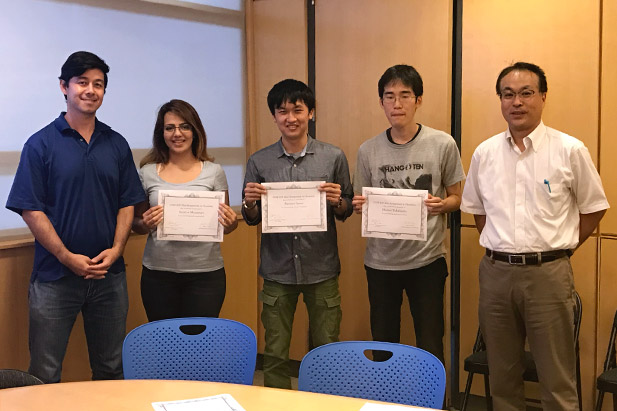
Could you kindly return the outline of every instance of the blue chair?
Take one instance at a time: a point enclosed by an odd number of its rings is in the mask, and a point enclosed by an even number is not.
[[[15,369],[0,369],[0,389],[11,388],[34,385],[39,385],[44,383],[40,379],[24,371],[19,370]]]
[[[125,379],[159,379],[212,381],[251,385],[253,380],[257,351],[255,334],[249,327],[236,321],[216,318],[195,317],[170,319],[151,322],[140,326],[131,331],[125,338],[122,352],[124,375]]]
[[[315,348],[304,357],[300,365],[298,387],[302,391],[330,394],[441,409],[444,401],[446,378],[444,366],[435,356],[419,348],[400,344],[371,341],[347,341],[328,344]],[[366,356],[367,350],[378,350],[392,353],[391,359],[381,362],[373,361]]]

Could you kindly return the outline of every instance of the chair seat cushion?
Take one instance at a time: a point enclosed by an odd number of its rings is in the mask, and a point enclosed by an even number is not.
[[[603,373],[598,377],[597,382],[597,388],[602,391],[608,392],[615,393],[617,392],[617,368],[611,369]]]
[[[479,351],[474,353],[465,359],[464,366],[465,371],[478,374],[488,375],[489,373],[487,358],[487,351]],[[525,365],[525,370],[523,376],[524,380],[527,381],[538,382],[536,367],[530,352],[526,350],[524,363]]]

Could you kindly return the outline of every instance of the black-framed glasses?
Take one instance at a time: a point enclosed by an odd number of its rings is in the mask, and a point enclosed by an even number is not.
[[[164,132],[169,133],[174,133],[176,129],[180,129],[180,131],[184,133],[185,132],[191,131],[192,129],[191,125],[188,123],[181,123],[181,124],[177,126],[170,124],[164,126]]]

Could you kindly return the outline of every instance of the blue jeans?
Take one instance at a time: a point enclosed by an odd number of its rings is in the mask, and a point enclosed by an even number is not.
[[[52,282],[31,282],[29,290],[29,344],[31,361],[28,371],[46,383],[54,383],[60,381],[63,360],[65,355],[69,337],[78,313],[82,312],[93,380],[112,379],[123,379],[122,360],[122,346],[126,331],[126,321],[128,309],[128,297],[125,272],[120,273],[108,273],[103,280],[86,280],[76,275],[67,276]]]

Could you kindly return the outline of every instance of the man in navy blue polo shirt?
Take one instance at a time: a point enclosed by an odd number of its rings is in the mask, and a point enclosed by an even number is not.
[[[62,364],[71,330],[78,313],[82,311],[93,379],[119,379],[123,377],[121,359],[122,344],[125,333],[128,299],[123,253],[133,218],[133,205],[145,200],[128,143],[121,135],[96,119],[96,111],[101,106],[107,84],[109,67],[103,60],[90,52],[80,51],[72,54],[61,68],[60,88],[66,99],[67,110],[47,126],[30,137],[24,146],[16,175],[6,206],[21,215],[35,237],[35,257],[29,292],[29,343],[31,360],[29,372],[48,383],[60,381]]]

